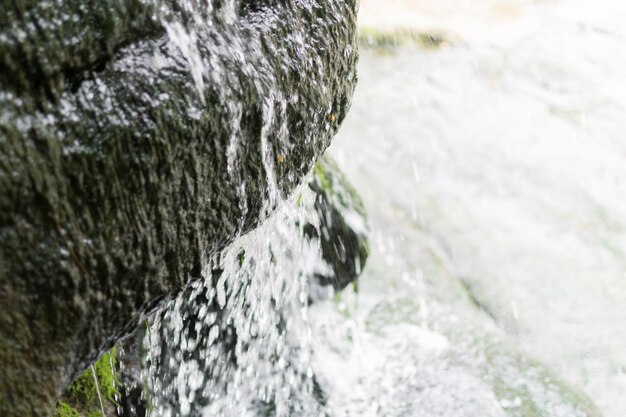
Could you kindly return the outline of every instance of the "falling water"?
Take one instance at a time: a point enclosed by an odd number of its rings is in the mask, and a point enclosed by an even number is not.
[[[318,273],[328,273],[328,267],[322,260],[318,240],[303,237],[303,224],[317,224],[316,213],[311,209],[312,197],[309,189],[299,192],[298,205],[293,201],[281,202],[281,209],[260,228],[245,236],[203,272],[203,279],[196,282],[172,303],[151,325],[146,337],[148,345],[148,370],[146,377],[151,384],[153,416],[201,415],[214,416],[296,415],[318,415],[325,404],[317,389],[310,365],[310,331],[308,326],[309,278]]]
[[[300,415],[313,414],[323,405],[315,397],[310,361],[309,332],[306,325],[308,306],[308,277],[327,268],[321,259],[319,242],[303,237],[302,225],[316,221],[311,217],[314,212],[302,205],[310,191],[300,191],[299,205],[281,200],[277,185],[274,156],[276,152],[267,135],[287,131],[283,113],[276,115],[276,109],[284,108],[285,98],[276,90],[262,107],[261,149],[268,197],[263,210],[268,213],[278,206],[282,207],[260,228],[239,239],[235,245],[205,266],[201,277],[181,294],[166,310],[155,318],[146,333],[147,355],[147,372],[144,376],[149,386],[152,415],[166,417],[170,416],[203,415],[211,416],[256,415],[263,409],[272,410],[272,415],[283,416],[298,410]],[[210,56],[203,60],[197,46],[203,36],[221,37],[224,31],[233,30],[238,1],[223,1],[216,11],[211,9],[212,2],[185,1],[176,3],[176,9],[170,2],[157,2],[155,18],[161,21],[172,44],[179,50],[193,78],[200,102],[204,105],[205,76],[218,85],[226,82],[227,75],[221,72],[219,65],[212,65]],[[231,108],[231,135],[226,152],[228,173],[237,186],[242,213],[246,215],[245,184],[241,182],[237,167],[241,133],[238,125],[243,114],[240,108]],[[245,54],[240,44],[231,42],[224,46],[230,55],[243,61]],[[232,107],[238,103],[224,96],[223,101]]]

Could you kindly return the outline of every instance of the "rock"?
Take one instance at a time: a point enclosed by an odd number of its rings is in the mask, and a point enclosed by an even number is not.
[[[312,279],[314,287],[310,293],[313,298],[324,292],[323,287],[332,287],[333,291],[341,291],[351,283],[355,283],[365,264],[369,253],[367,238],[368,234],[366,214],[361,199],[342,173],[336,163],[330,157],[326,156],[315,165],[312,179],[309,183],[309,187],[314,191],[316,196],[314,206],[320,225],[307,224],[304,228],[304,234],[310,238],[316,238],[320,240],[323,257],[330,267],[326,272],[317,272]]]
[[[351,0],[260,2],[241,1],[179,2],[154,0],[108,0],[91,4],[74,0],[16,1],[4,7],[0,21],[0,306],[0,414],[7,416],[45,416],[65,387],[102,353],[135,328],[144,316],[199,277],[204,266],[240,235],[255,228],[280,199],[297,186],[330,141],[346,113],[355,83],[355,2]]]

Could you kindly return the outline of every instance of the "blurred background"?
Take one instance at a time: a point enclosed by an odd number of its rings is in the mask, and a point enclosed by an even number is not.
[[[314,359],[334,394],[330,400],[341,415],[474,416],[626,416],[626,137],[626,2],[615,0],[361,0],[360,21],[361,52],[360,81],[349,116],[329,151],[364,198],[372,231],[370,260],[360,284],[358,300],[344,294],[338,309],[332,302],[315,306],[326,319],[317,323],[314,336],[327,342]]]

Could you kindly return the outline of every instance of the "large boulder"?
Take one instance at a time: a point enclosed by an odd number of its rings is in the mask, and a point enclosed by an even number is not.
[[[18,0],[4,4],[0,16],[0,376],[0,414],[4,416],[45,416],[57,397],[75,376],[137,326],[144,316],[201,276],[206,264],[237,237],[254,228],[300,181],[329,143],[346,113],[356,80],[355,0],[235,1],[104,0],[96,3],[73,0]]]

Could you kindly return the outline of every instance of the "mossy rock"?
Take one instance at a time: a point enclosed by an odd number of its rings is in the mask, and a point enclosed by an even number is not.
[[[67,386],[101,355],[192,282],[201,278],[205,267],[240,236],[257,227],[275,209],[277,201],[290,195],[325,150],[347,113],[356,81],[356,2],[352,0],[299,1],[295,2],[216,0],[184,3],[166,0],[154,11],[149,1],[109,0],[94,3],[76,0],[20,0],[4,2],[0,17],[0,306],[0,416],[46,416]]]
[[[114,348],[98,359],[93,365],[93,371],[91,367],[82,373],[67,389],[55,407],[53,417],[106,417],[115,415],[115,409],[119,395],[119,388],[121,384],[117,376],[117,352]],[[105,416],[102,415],[102,408],[105,412]]]
[[[304,234],[310,238],[316,238],[320,240],[323,259],[330,266],[328,274],[318,273],[312,278],[314,285],[333,287],[334,291],[340,291],[353,282],[356,289],[356,281],[365,266],[369,254],[367,217],[361,198],[341,171],[337,163],[328,156],[323,156],[314,167],[313,176],[309,183],[309,187],[315,194],[314,209],[320,222],[318,225],[307,224],[304,228]]]

